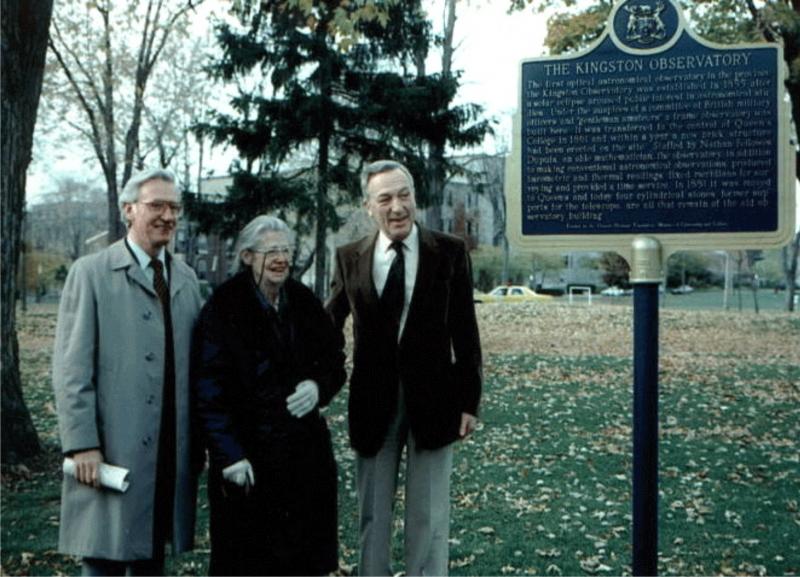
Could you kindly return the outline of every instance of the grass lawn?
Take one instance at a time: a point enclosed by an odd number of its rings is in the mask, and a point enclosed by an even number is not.
[[[451,573],[455,575],[630,575],[631,509],[631,307],[603,305],[586,306],[554,304],[488,304],[477,307],[485,353],[485,387],[479,431],[456,449],[452,490]],[[661,313],[660,406],[660,573],[666,575],[798,575],[800,568],[800,317],[776,311],[760,314],[673,308],[668,305]],[[60,479],[54,411],[48,373],[54,320],[53,309],[34,309],[20,318],[23,373],[28,401],[48,453],[26,470],[4,470],[2,489],[2,570],[4,574],[78,574],[79,564],[56,553]],[[348,574],[356,563],[357,525],[353,457],[346,439],[346,391],[327,411],[339,464],[341,573]],[[208,560],[207,509],[202,491],[197,552],[177,559],[170,569],[177,574],[205,574]],[[402,571],[402,500],[398,510],[395,571]],[[695,295],[668,296],[668,303]]]

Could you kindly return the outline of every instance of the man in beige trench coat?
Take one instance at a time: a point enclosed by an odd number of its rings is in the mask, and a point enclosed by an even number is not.
[[[82,557],[84,575],[162,575],[165,545],[169,540],[174,554],[192,548],[197,474],[202,466],[202,449],[192,442],[188,377],[191,333],[202,303],[195,274],[188,266],[172,257],[165,248],[174,235],[181,208],[173,174],[156,169],[133,175],[120,196],[119,205],[128,227],[128,236],[96,254],[78,259],[70,270],[60,302],[53,363],[53,379],[63,454],[75,460],[75,476],[66,475],[63,482],[59,547],[61,552]],[[98,470],[101,462],[128,468],[130,485],[125,493],[107,489],[99,485]]]

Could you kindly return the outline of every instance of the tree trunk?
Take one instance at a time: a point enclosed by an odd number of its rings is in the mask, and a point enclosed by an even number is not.
[[[782,249],[782,255],[784,275],[786,286],[786,310],[792,313],[795,309],[794,299],[797,292],[796,286],[798,267],[798,256],[800,256],[800,232],[797,232],[792,243],[788,246]]]
[[[760,311],[759,307],[758,294],[758,280],[754,274],[751,283],[751,287],[753,298],[754,306],[754,310],[757,315]]]
[[[108,215],[108,234],[107,243],[110,244],[126,235],[127,230],[121,219],[121,214],[118,207],[118,201],[119,193],[116,178],[116,161],[112,159],[109,163],[109,168],[104,174],[106,182],[108,205],[107,209]]]
[[[327,294],[327,265],[328,195],[329,165],[331,136],[333,129],[331,122],[332,115],[328,109],[332,98],[332,74],[330,62],[322,61],[320,67],[320,84],[321,108],[319,112],[322,126],[319,137],[316,202],[315,259],[314,263],[315,271],[314,292],[320,300],[324,300]]]
[[[433,142],[430,147],[428,181],[429,203],[427,212],[426,225],[435,230],[442,230],[442,207],[444,200],[445,172],[444,168],[445,162],[445,142]],[[442,77],[446,79],[451,77],[453,56],[455,48],[453,44],[454,30],[456,22],[456,0],[447,0],[445,5],[444,24],[442,44]]]
[[[446,0],[445,11],[445,21],[443,33],[442,58],[442,75],[446,77],[451,76],[453,55],[455,50],[453,43],[454,39],[454,30],[457,18],[456,11],[456,6],[457,0]]]
[[[431,148],[428,171],[428,195],[429,201],[426,213],[426,223],[428,227],[434,230],[442,231],[442,207],[444,200],[444,196],[443,192],[444,186],[444,145],[434,144]]]
[[[107,4],[103,9],[98,8],[104,20],[104,59],[102,73],[103,99],[104,103],[100,108],[106,137],[105,142],[105,162],[100,158],[107,186],[108,210],[108,233],[107,244],[111,244],[125,235],[126,229],[121,220],[118,205],[118,197],[119,191],[117,177],[116,128],[114,85],[114,58],[111,43],[112,27],[110,17],[110,5]],[[98,142],[96,149],[100,146]]]
[[[28,259],[28,240],[30,235],[28,234],[30,221],[23,207],[20,245],[17,271],[21,271],[16,282],[16,286],[14,287],[15,293],[19,295],[21,303],[21,309],[23,313],[27,313],[27,281],[28,275],[27,271]]]
[[[502,239],[502,253],[503,257],[502,272],[502,276],[503,282],[507,281],[510,275],[509,270],[510,253],[509,246],[508,238],[504,235]]]
[[[0,460],[5,464],[13,464],[37,455],[41,449],[37,434],[24,400],[19,369],[19,349],[16,329],[15,306],[16,268],[21,242],[21,228],[25,197],[26,172],[31,159],[32,140],[43,76],[48,34],[53,5],[52,0],[4,0],[2,12],[2,137],[0,172],[0,181],[2,193],[2,326],[2,453]]]
[[[328,206],[327,191],[329,148],[329,139],[327,134],[320,134],[319,163],[317,175],[316,210],[315,259],[314,263],[315,269],[315,276],[314,291],[319,300],[324,300],[326,296],[327,232],[327,214]]]

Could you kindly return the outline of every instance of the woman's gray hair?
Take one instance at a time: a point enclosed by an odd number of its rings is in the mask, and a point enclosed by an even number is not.
[[[235,247],[235,253],[238,263],[238,270],[241,270],[247,266],[242,262],[241,255],[243,251],[256,248],[261,242],[264,235],[268,232],[281,232],[285,233],[289,242],[292,242],[292,233],[290,228],[282,219],[268,215],[259,215],[253,219],[242,229],[238,235]]]
[[[366,201],[369,197],[368,190],[368,184],[371,177],[375,175],[393,170],[399,170],[405,175],[409,185],[409,189],[412,194],[415,194],[414,180],[409,170],[402,164],[396,161],[383,159],[375,161],[367,165],[361,172],[361,185],[363,197]]]
[[[169,183],[176,184],[176,178],[173,172],[166,169],[158,169],[143,170],[131,176],[118,197],[118,206],[122,222],[127,224],[127,220],[123,208],[125,204],[130,204],[135,203],[138,199],[141,185],[151,180],[162,180]]]

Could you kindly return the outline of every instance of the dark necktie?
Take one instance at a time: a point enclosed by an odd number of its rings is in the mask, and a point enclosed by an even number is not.
[[[159,437],[154,508],[154,525],[153,529],[154,543],[154,557],[163,553],[164,542],[172,535],[172,515],[174,503],[174,487],[176,471],[176,416],[174,350],[169,288],[164,277],[163,263],[156,258],[151,260],[150,265],[154,271],[153,286],[162,306],[165,335],[164,368],[160,433]]]
[[[405,273],[403,243],[399,241],[393,241],[389,247],[396,251],[396,256],[390,267],[385,286],[381,298],[381,306],[394,322],[396,326],[396,330],[399,331],[399,325],[404,306],[405,296]]]
[[[169,308],[169,290],[163,272],[163,263],[158,259],[152,259],[150,264],[154,271],[154,277],[153,282],[154,288],[162,304],[162,308]]]

